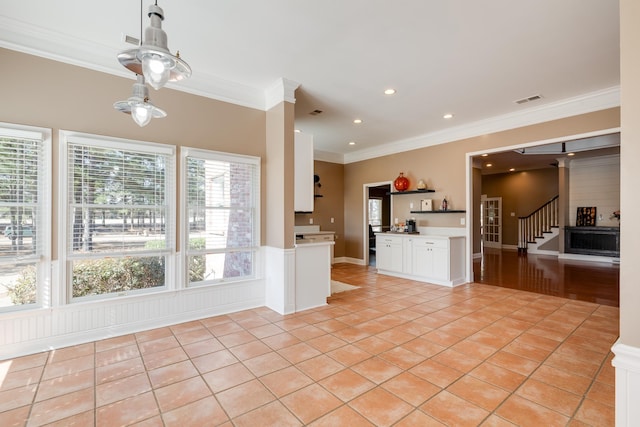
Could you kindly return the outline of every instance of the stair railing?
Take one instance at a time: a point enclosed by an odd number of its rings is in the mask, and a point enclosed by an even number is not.
[[[559,226],[559,211],[558,194],[556,196],[527,216],[518,218],[518,252],[526,252],[529,243],[535,243],[535,239],[543,237],[543,233],[551,232],[551,228]]]

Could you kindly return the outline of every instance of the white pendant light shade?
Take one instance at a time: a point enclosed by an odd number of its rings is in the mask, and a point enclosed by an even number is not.
[[[142,56],[142,70],[146,80],[153,88],[157,90],[164,86],[169,81],[170,75],[170,64],[161,57],[161,56],[153,54],[146,54]]]
[[[132,49],[121,52],[118,56],[119,62],[128,69],[137,74],[143,74],[147,82],[155,89],[160,89],[169,81],[179,81],[191,76],[191,69],[187,63],[181,59],[178,54],[174,56],[168,50],[166,33],[161,29],[161,24],[164,19],[163,9],[156,5],[149,6],[150,26],[145,29],[143,43],[136,49]]]
[[[136,83],[134,82],[132,96],[125,101],[119,101],[114,104],[114,108],[117,110],[131,115],[134,121],[141,127],[146,126],[152,118],[161,118],[166,117],[167,113],[153,105],[149,100],[148,93],[148,89],[145,84],[145,80],[142,75],[138,75]]]
[[[152,107],[143,103],[138,103],[132,106],[131,115],[133,119],[140,127],[144,127],[151,121],[152,115]]]

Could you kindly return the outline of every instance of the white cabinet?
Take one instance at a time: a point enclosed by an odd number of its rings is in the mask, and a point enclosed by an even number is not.
[[[314,207],[314,185],[313,178],[314,174],[313,155],[313,139],[312,135],[300,133],[296,133],[294,144],[294,210],[297,212],[312,212]]]
[[[378,234],[376,237],[376,261],[378,269],[397,272],[403,272],[403,249],[404,239],[400,236],[391,236]]]
[[[448,286],[454,286],[465,282],[465,249],[463,236],[435,236],[413,235],[392,235],[378,234],[376,244],[376,266],[379,273],[393,275],[426,282]]]
[[[326,298],[330,295],[331,283],[330,250],[334,244],[333,241],[323,241],[319,243],[310,243],[297,245],[295,252],[295,312],[326,305]]]
[[[441,280],[448,280],[449,248],[449,243],[448,239],[440,238],[416,238],[412,240],[412,246],[411,257],[413,261],[413,274],[420,276],[435,278]]]

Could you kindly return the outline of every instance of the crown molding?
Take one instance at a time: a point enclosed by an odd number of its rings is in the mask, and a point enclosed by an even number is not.
[[[332,163],[344,164],[344,155],[340,153],[330,152],[319,150],[314,150],[314,160],[322,161]]]
[[[368,149],[364,149],[344,155],[344,164],[356,162],[426,147],[526,126],[620,106],[620,86],[613,87],[567,99],[534,108],[530,108],[513,113],[506,114],[443,130],[426,134],[412,138],[388,143]]]
[[[129,78],[134,78],[133,74],[121,66],[117,60],[117,54],[123,49],[97,44],[49,30],[0,16],[0,46],[9,49],[113,75]],[[233,82],[199,72],[195,72],[192,77],[179,83],[168,83],[166,87],[176,90],[225,102],[256,109],[265,110],[266,102],[264,88],[257,88]]]
[[[284,78],[279,78],[269,87],[264,92],[264,111],[269,110],[282,102],[286,102],[295,103],[295,90],[301,85],[297,82]]]

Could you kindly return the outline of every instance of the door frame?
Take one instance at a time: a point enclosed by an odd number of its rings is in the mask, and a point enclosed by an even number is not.
[[[383,181],[379,182],[367,183],[363,184],[363,229],[362,233],[363,249],[363,262],[365,266],[369,266],[369,231],[368,227],[369,219],[369,187],[377,187],[385,185],[389,185],[390,191],[391,189],[392,181]],[[393,211],[393,197],[390,197],[390,215]]]
[[[556,143],[577,139],[587,138],[621,132],[621,127],[607,129],[579,134],[570,135],[544,140],[539,140],[526,143],[509,146],[504,146],[465,153],[466,169],[466,201],[467,211],[465,217],[466,224],[465,228],[466,258],[466,280],[473,283],[474,239],[474,213],[479,207],[474,204],[473,180],[474,158],[478,158],[483,154],[489,154]]]

